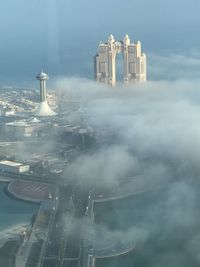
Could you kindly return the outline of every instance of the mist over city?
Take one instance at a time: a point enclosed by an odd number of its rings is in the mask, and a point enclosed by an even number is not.
[[[50,266],[109,267],[149,267],[166,266],[196,267],[200,265],[199,249],[200,243],[199,211],[200,173],[200,75],[199,0],[183,2],[179,0],[125,1],[117,3],[113,0],[100,2],[92,0],[81,1],[47,0],[28,2],[24,0],[7,0],[0,3],[0,158],[0,267]]]

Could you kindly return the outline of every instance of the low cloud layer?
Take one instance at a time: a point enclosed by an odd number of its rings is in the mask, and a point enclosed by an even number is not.
[[[106,176],[107,181],[113,180],[113,175],[117,177],[130,174],[132,165],[133,172],[138,173],[139,169],[143,174],[148,169],[156,171],[155,166],[163,166],[163,168],[170,168],[170,175],[178,177],[184,174],[185,178],[198,174],[199,170],[200,146],[200,107],[199,105],[200,93],[198,86],[198,82],[180,80],[176,82],[149,82],[145,84],[126,86],[120,85],[116,88],[103,87],[103,86],[90,81],[73,78],[64,80],[67,96],[70,101],[74,98],[82,102],[83,115],[85,124],[93,127],[102,134],[102,139],[105,139],[106,145],[102,147],[91,155],[87,156],[82,156],[74,163],[74,167],[76,174],[80,171],[79,177],[83,172],[85,177],[89,177],[94,173],[96,177],[101,176]]]
[[[199,80],[200,59],[200,55],[198,49],[192,49],[182,51],[180,50],[175,53],[174,51],[163,51],[159,54],[152,53],[148,53],[148,78],[152,80],[163,80],[174,81],[182,79],[185,80]]]
[[[124,230],[124,241],[127,233],[138,230],[137,240],[139,242],[141,230],[145,235],[145,239],[141,238],[144,242],[144,248],[150,245],[153,237],[156,241],[155,247],[151,247],[150,251],[151,257],[155,253],[155,258],[151,266],[167,266],[168,260],[171,266],[187,266],[184,254],[188,253],[188,259],[194,258],[193,266],[199,265],[198,252],[194,253],[200,245],[199,241],[197,224],[199,220],[198,205],[196,205],[198,192],[195,187],[199,185],[200,161],[200,93],[198,80],[187,79],[183,78],[175,81],[151,81],[144,84],[134,84],[129,86],[119,85],[115,88],[106,87],[84,79],[72,78],[59,81],[59,87],[64,89],[68,98],[65,102],[75,99],[80,101],[84,123],[99,131],[101,145],[88,154],[79,156],[66,171],[66,178],[73,177],[83,185],[98,186],[106,185],[115,187],[128,177],[137,177],[145,184],[151,184],[157,179],[160,184],[169,182],[184,181],[180,183],[174,183],[163,197],[165,199],[153,199],[143,209],[147,209],[144,218],[137,224],[131,214],[137,214],[137,207],[133,210],[130,202],[126,208],[130,210],[130,224],[128,230]],[[170,240],[176,243],[172,238],[176,230],[180,228],[180,237],[184,244],[179,254],[175,248],[172,252],[168,247],[164,248],[164,244]],[[114,205],[110,208],[116,212],[111,212],[120,227],[124,218],[123,212],[128,210],[120,210],[118,206]],[[121,231],[109,229],[107,236],[120,236]],[[158,242],[158,232],[163,231]],[[163,252],[157,253],[159,246]],[[108,221],[104,220],[104,225],[109,223],[109,217]],[[186,239],[181,236],[185,231]],[[144,207],[140,206],[138,212]],[[108,232],[107,228],[101,228]]]

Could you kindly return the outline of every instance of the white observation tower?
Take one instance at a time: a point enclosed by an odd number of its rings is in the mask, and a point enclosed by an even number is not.
[[[36,76],[37,80],[41,81],[40,82],[40,102],[39,106],[35,112],[34,115],[39,116],[51,116],[58,115],[53,111],[52,111],[47,102],[46,93],[47,88],[46,87],[46,82],[49,78],[49,76],[45,73],[42,70],[41,73]]]

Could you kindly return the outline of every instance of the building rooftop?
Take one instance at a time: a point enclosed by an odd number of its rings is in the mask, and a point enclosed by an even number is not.
[[[15,167],[24,165],[21,163],[19,163],[11,161],[6,160],[2,160],[1,162],[0,160],[0,164],[4,164],[5,165]]]
[[[20,127],[26,127],[33,126],[39,123],[41,121],[37,120],[28,120],[30,121],[23,120],[19,120],[21,121],[17,121],[6,123],[7,126]]]

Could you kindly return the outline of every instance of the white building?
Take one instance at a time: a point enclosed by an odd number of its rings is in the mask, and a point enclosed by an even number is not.
[[[146,81],[146,56],[141,50],[141,44],[139,41],[136,43],[132,43],[128,35],[124,37],[123,41],[115,41],[113,35],[110,36],[107,43],[100,43],[98,48],[98,52],[95,57],[95,77],[97,81],[108,84],[114,86],[116,85],[116,57],[118,53],[122,53],[123,55],[124,82],[126,83],[135,82]]]
[[[44,117],[53,116],[57,115],[49,106],[47,102],[47,89],[46,82],[49,78],[49,76],[45,73],[42,70],[41,73],[39,73],[36,77],[38,81],[39,79],[40,85],[40,103],[37,109],[34,113],[35,116]]]
[[[32,136],[37,135],[39,129],[43,126],[38,119],[35,118],[28,121],[24,120],[23,120],[11,122],[5,124],[5,133],[9,136],[20,138],[21,137],[28,137]]]
[[[27,172],[30,170],[30,165],[25,164],[21,163],[13,162],[14,161],[2,160],[4,161],[0,161],[0,170],[3,172],[22,173]]]

